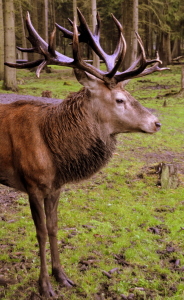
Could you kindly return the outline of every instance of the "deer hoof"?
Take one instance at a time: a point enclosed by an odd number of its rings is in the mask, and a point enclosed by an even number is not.
[[[61,282],[62,286],[69,288],[75,287],[76,286],[74,282],[67,278],[65,279]]]
[[[69,288],[75,287],[76,286],[74,282],[69,279],[62,269],[63,268],[56,268],[52,270],[52,275],[55,277],[56,281],[60,283],[61,285],[61,286]]]
[[[40,295],[46,298],[51,298],[49,297],[55,298],[56,295],[55,294],[50,283],[51,282],[41,282],[43,283],[39,283],[40,287]]]

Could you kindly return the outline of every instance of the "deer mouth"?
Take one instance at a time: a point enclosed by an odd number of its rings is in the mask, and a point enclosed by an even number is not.
[[[142,130],[142,132],[147,133],[154,134],[152,133],[158,132],[161,128],[161,123],[157,122],[155,122],[153,127],[152,127],[150,131],[148,130],[149,131]]]
[[[156,123],[155,121],[156,131],[159,131],[161,128],[161,123],[157,122]]]

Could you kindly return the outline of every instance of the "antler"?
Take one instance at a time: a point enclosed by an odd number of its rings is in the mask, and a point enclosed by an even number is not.
[[[169,69],[165,67],[160,69],[159,64],[162,64],[162,62],[159,57],[158,52],[156,54],[156,58],[152,60],[147,60],[144,48],[143,43],[138,33],[136,32],[137,39],[141,50],[141,53],[137,60],[126,70],[123,72],[119,73],[114,76],[118,83],[119,82],[124,81],[128,79],[139,77],[142,77],[157,71],[161,71]],[[149,68],[146,69],[147,66],[153,64],[154,62],[154,65]],[[136,67],[139,63],[139,67],[137,69]]]
[[[126,52],[126,43],[123,36],[122,31],[122,27],[118,20],[112,15],[114,21],[118,29],[119,36],[118,37],[118,42],[115,50],[113,54],[109,55],[105,53],[100,44],[100,31],[101,23],[100,18],[97,12],[97,23],[94,35],[90,30],[84,17],[78,8],[77,10],[80,23],[78,27],[79,37],[79,42],[83,42],[89,44],[90,46],[95,52],[105,63],[108,71],[105,75],[110,79],[114,77],[115,81],[118,82],[126,80],[131,78],[140,77],[150,74],[156,71],[163,71],[169,68],[160,68],[159,65],[163,62],[159,58],[158,52],[155,59],[151,60],[146,60],[146,57],[144,48],[143,43],[138,33],[136,31],[137,40],[140,46],[141,54],[135,62],[126,70],[120,73],[121,72],[116,73],[122,62],[125,56]],[[56,27],[63,32],[63,36],[66,38],[72,39],[73,33],[65,28],[61,26],[56,23]],[[146,69],[147,66],[153,64],[155,64],[151,67]],[[73,22],[68,18],[70,24],[73,25]],[[138,68],[136,68],[138,64],[140,64]]]
[[[31,21],[29,12],[27,12],[26,19],[26,24],[29,34],[28,39],[31,43],[33,47],[31,48],[23,48],[17,47],[20,51],[25,52],[33,52],[38,53],[44,56],[45,56],[45,58],[34,61],[21,64],[16,63],[14,64],[5,62],[5,65],[15,68],[32,68],[38,66],[36,73],[37,76],[39,77],[41,70],[48,64],[53,62],[54,59],[55,63],[53,64],[57,64],[57,61],[62,61],[62,65],[66,66],[73,63],[73,59],[66,56],[54,50],[53,43],[55,33],[55,29],[52,34],[49,41],[49,45],[42,39],[33,26]]]
[[[112,15],[112,17],[118,30],[118,41],[114,53],[111,55],[105,53],[100,44],[100,31],[101,23],[99,15],[97,13],[97,23],[95,33],[92,34],[83,15],[78,8],[78,13],[80,24],[78,27],[75,21],[68,20],[73,27],[73,32],[72,32],[57,24],[56,25],[57,28],[63,32],[63,36],[66,38],[72,39],[73,54],[73,58],[68,57],[56,51],[54,47],[54,40],[56,31],[55,27],[50,37],[48,44],[43,40],[32,25],[29,13],[27,13],[26,19],[26,23],[29,34],[28,39],[31,43],[33,47],[31,48],[22,48],[18,47],[19,50],[25,52],[35,52],[44,56],[44,58],[36,60],[32,62],[28,62],[21,64],[5,63],[5,65],[16,68],[28,68],[37,67],[36,75],[39,77],[41,70],[47,65],[58,65],[81,69],[89,73],[102,80],[111,87],[120,82],[132,78],[144,76],[153,72],[164,70],[168,68],[159,68],[159,63],[161,63],[158,56],[153,60],[146,60],[146,57],[142,41],[139,35],[137,34],[137,39],[141,49],[141,54],[137,60],[132,65],[132,66],[125,71],[120,73],[117,71],[121,64],[125,56],[126,50],[126,44],[122,32],[122,27],[118,20]],[[104,60],[107,68],[107,72],[98,69],[83,60],[80,54],[79,43],[81,42],[88,43],[100,58]],[[152,67],[146,69],[147,65],[155,63]],[[135,67],[139,64],[139,67]]]
[[[79,9],[77,9],[80,25],[76,28],[78,28],[79,36],[79,42],[83,42],[88,44],[94,51],[105,63],[107,68],[108,74],[105,74],[109,77],[113,77],[122,62],[126,52],[126,43],[123,36],[122,31],[122,27],[119,21],[112,14],[112,17],[118,30],[118,40],[117,45],[113,54],[109,55],[105,53],[100,44],[100,34],[101,22],[98,12],[96,17],[97,19],[97,23],[94,34],[91,32],[84,17]],[[62,31],[64,37],[67,38],[72,39],[73,37],[73,32],[72,32],[61,26],[56,23],[56,27],[61,31]],[[70,24],[73,26],[73,22],[69,19],[68,19]],[[116,63],[117,59],[119,61]]]

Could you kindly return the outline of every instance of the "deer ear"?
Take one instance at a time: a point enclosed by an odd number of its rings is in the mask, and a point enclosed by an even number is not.
[[[82,70],[80,70],[76,68],[75,67],[74,71],[76,78],[80,84],[89,89],[95,88],[93,87],[97,84],[95,84],[97,80],[98,79],[94,76]]]
[[[122,89],[124,89],[126,85],[127,85],[130,80],[131,79],[127,79],[127,80],[120,82],[119,85],[120,85]]]

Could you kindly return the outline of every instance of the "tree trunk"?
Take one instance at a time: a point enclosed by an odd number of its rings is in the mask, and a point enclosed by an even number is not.
[[[177,38],[174,40],[174,44],[172,50],[172,58],[175,58],[181,55],[180,48],[180,40],[181,39]]]
[[[52,1],[49,1],[50,5],[50,18],[51,20],[50,21],[53,27],[53,23],[54,25],[56,21],[55,14],[55,4],[54,0],[50,0]]]
[[[1,39],[0,46],[0,80],[3,80],[4,78],[4,30],[3,13],[3,5],[2,0],[0,0],[0,41]]]
[[[133,0],[133,20],[132,35],[131,39],[132,39],[131,58],[131,64],[136,60],[137,56],[137,39],[135,33],[136,32],[138,32],[138,0]]]
[[[45,21],[44,24],[45,22],[44,26],[45,24],[44,33],[45,33],[44,36],[45,41],[48,43],[48,0],[44,0],[44,19]]]
[[[184,93],[184,65],[181,70],[181,92]]]
[[[144,42],[146,54],[146,57],[151,57],[155,56],[155,53],[153,53],[153,38],[152,21],[152,13],[150,10],[146,11],[145,10],[144,19],[148,21],[149,22],[145,22],[144,29],[144,33],[145,37]],[[148,4],[148,0],[146,2],[147,6]]]
[[[24,17],[23,15],[21,1],[19,4],[20,15],[22,27],[22,46],[23,48],[27,48],[27,42],[26,38],[25,29]],[[27,60],[28,60],[28,56],[26,52],[22,52],[22,59]]]
[[[166,65],[171,63],[171,55],[170,38],[170,33],[164,32],[162,34],[162,46],[160,53],[162,55],[160,55],[163,65],[164,66],[168,66]]]
[[[171,52],[171,36],[170,32],[168,33],[167,42],[166,44],[167,50],[168,64],[171,64],[172,59]]]
[[[92,8],[92,22],[93,32],[95,32],[96,24],[96,19],[97,11],[96,0],[91,0]],[[99,69],[100,67],[100,63],[99,58],[93,50],[93,66],[94,66]]]
[[[177,173],[177,166],[173,164],[167,164],[163,163],[161,173],[161,187],[164,189],[174,189],[178,187],[179,183],[179,181]]]
[[[54,0],[50,0],[49,3],[50,4],[49,7],[50,8],[49,11],[50,13],[47,15],[50,17],[48,17],[50,21],[51,27],[52,28],[56,21],[55,12],[55,5]],[[56,36],[54,40],[54,48],[56,48],[56,45],[57,33]],[[48,23],[48,31],[49,29],[49,21]]]
[[[32,0],[31,3],[32,10],[31,11],[31,20],[35,29],[36,29],[37,32],[38,30],[38,1],[36,0]],[[33,61],[39,59],[40,57],[40,55],[36,53],[28,53],[28,59],[29,61]],[[31,43],[29,46],[32,47]]]
[[[4,0],[4,22],[5,34],[4,38],[5,42],[5,61],[15,63],[16,59],[15,42],[15,30],[14,9],[14,4],[13,0]],[[4,87],[9,90],[16,91],[17,89],[16,73],[16,69],[5,66],[4,72]]]
[[[74,16],[76,23],[77,21],[77,0],[73,0],[73,18]]]
[[[132,23],[133,5],[133,0],[128,0],[130,1],[126,1],[122,2],[123,23],[123,32],[126,42],[127,46],[127,50],[123,63],[123,68],[124,70],[128,68],[130,66],[131,62],[131,44],[132,28],[133,24]]]

